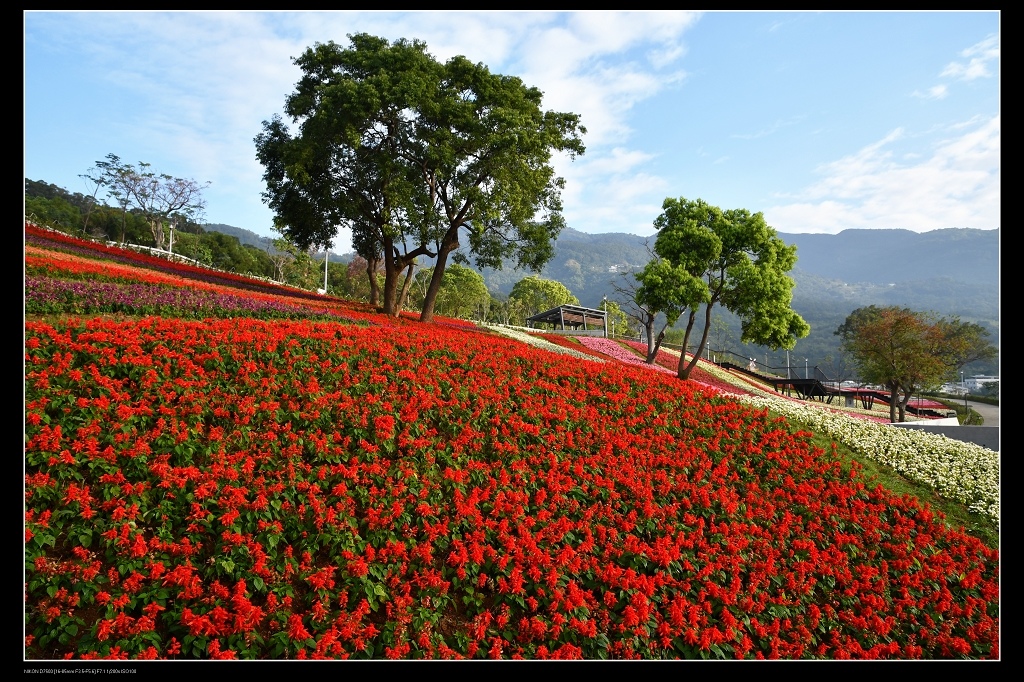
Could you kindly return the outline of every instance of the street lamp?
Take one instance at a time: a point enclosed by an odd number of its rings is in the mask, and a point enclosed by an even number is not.
[[[965,418],[964,423],[967,423],[970,417],[970,411],[967,398],[967,392],[965,383],[964,378],[964,373],[965,372],[961,371],[961,377],[962,391],[964,396],[965,406]]]
[[[317,289],[318,293],[326,295],[328,286],[328,272],[329,250],[330,243],[325,243],[324,246],[325,259],[324,280],[324,284],[323,289]]]
[[[805,379],[809,379],[808,368],[808,360],[809,359],[805,358]]]

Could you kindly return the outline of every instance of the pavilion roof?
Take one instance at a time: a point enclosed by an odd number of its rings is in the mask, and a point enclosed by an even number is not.
[[[591,325],[602,326],[606,324],[606,311],[573,305],[561,305],[528,318],[527,322],[541,322],[559,326],[563,324],[574,327]]]

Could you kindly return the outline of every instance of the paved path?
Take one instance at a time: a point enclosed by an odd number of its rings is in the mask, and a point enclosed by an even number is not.
[[[968,400],[968,405],[975,411],[983,417],[984,421],[984,426],[999,426],[999,407],[997,406],[975,402]]]

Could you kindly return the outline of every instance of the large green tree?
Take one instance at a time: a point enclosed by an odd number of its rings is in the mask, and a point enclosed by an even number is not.
[[[553,255],[552,243],[564,226],[560,193],[565,181],[555,175],[551,160],[556,150],[572,158],[585,152],[581,137],[585,131],[576,114],[542,110],[542,91],[525,85],[519,78],[491,73],[486,66],[458,56],[445,63],[436,98],[425,103],[418,120],[417,137],[411,160],[419,169],[428,192],[432,214],[439,218],[434,274],[425,298],[421,319],[430,320],[449,255],[459,249],[462,233],[477,266],[500,269],[506,259],[514,259],[518,266],[538,271]]]
[[[713,307],[720,306],[735,313],[741,320],[741,341],[774,348],[792,348],[796,340],[809,334],[809,325],[791,308],[793,281],[787,274],[796,262],[795,247],[786,245],[766,222],[762,214],[740,209],[724,211],[701,200],[667,198],[663,204],[663,213],[654,221],[658,232],[653,249],[657,258],[639,277],[641,282],[639,298],[667,311],[687,311],[684,346],[689,345],[698,314],[703,310],[704,320],[702,336],[696,348],[703,348],[709,335]],[[688,361],[685,352],[681,355],[677,375],[687,380],[699,356],[698,351]]]
[[[421,320],[430,320],[449,256],[460,247],[460,230],[467,234],[468,246],[478,265],[501,267],[502,260],[514,256],[518,264],[537,269],[552,256],[551,242],[562,228],[560,196],[562,181],[554,175],[550,160],[556,150],[573,156],[584,152],[580,136],[584,131],[575,115],[541,111],[541,91],[524,86],[519,79],[491,74],[486,67],[459,56],[442,65],[429,55],[422,41],[394,41],[357,33],[346,49],[332,42],[313,46],[295,61],[304,73],[284,109],[299,130],[294,136],[279,116],[264,122],[263,132],[256,138],[257,157],[265,167],[266,199],[282,228],[299,245],[325,243],[342,224],[351,227],[359,255],[371,262],[378,256],[384,260],[384,309],[395,316],[410,283],[417,257],[436,257],[432,279],[424,298]]]
[[[358,254],[371,263],[383,259],[385,271],[383,306],[388,315],[399,315],[400,276],[419,255],[432,255],[427,246],[433,235],[424,231],[435,223],[425,212],[429,205],[416,169],[408,163],[408,151],[414,140],[416,113],[437,88],[439,66],[420,41],[399,40],[392,44],[383,39],[360,33],[351,37],[348,49],[333,42],[313,45],[294,61],[303,72],[294,92],[286,99],[285,112],[299,128],[294,137],[280,116],[263,122],[263,132],[256,137],[257,159],[265,166],[265,200],[275,212],[275,222],[291,241],[303,248],[329,243],[344,224],[351,228]]]

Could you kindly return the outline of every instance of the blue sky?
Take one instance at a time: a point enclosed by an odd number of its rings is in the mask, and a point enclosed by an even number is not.
[[[269,236],[273,216],[261,200],[262,172],[253,143],[263,121],[280,112],[301,73],[291,60],[318,41],[345,43],[352,32],[422,40],[440,61],[460,54],[544,91],[544,108],[578,113],[587,129],[587,154],[574,161],[556,158],[556,169],[566,180],[564,211],[568,226],[586,232],[625,232],[649,236],[665,197],[700,198],[717,206],[761,212],[780,233],[835,233],[848,228],[904,228],[920,232],[949,227],[992,229],[1000,226],[999,12],[578,12],[24,12],[24,176],[85,193],[81,175],[111,152],[127,162],[150,162],[154,171],[211,183],[205,193],[207,222],[232,224]],[[340,234],[335,251],[349,251],[348,235]]]

